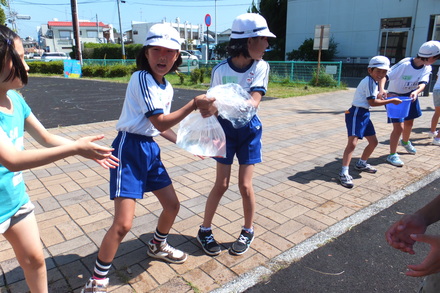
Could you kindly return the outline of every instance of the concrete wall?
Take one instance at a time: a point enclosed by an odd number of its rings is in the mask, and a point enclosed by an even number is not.
[[[381,33],[380,23],[382,18],[412,17],[414,32],[410,29],[407,44],[407,56],[415,56],[421,44],[430,39],[428,35],[430,15],[440,14],[440,0],[315,0],[288,0],[286,42],[286,53],[296,49],[308,38],[314,38],[315,25],[330,25],[330,34],[338,45],[338,56],[343,61],[348,57],[365,61],[378,53]]]

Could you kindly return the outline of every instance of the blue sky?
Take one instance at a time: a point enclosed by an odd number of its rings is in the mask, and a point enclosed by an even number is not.
[[[209,30],[220,32],[230,28],[233,20],[239,14],[246,13],[248,9],[252,4],[252,0],[196,0],[188,1],[182,0],[178,1],[174,0],[125,0],[126,3],[120,3],[122,30],[125,31],[131,29],[131,21],[160,22],[164,17],[168,21],[176,22],[176,18],[179,17],[181,23],[187,22],[193,24],[204,24],[206,14],[210,14],[212,18],[212,23]],[[19,15],[27,15],[32,18],[29,20],[17,20],[18,33],[22,37],[30,36],[36,38],[37,34],[37,27],[55,18],[61,21],[72,21],[70,0],[9,0],[11,9]],[[100,21],[106,24],[112,24],[119,32],[119,22],[117,6],[117,0],[77,0],[78,8],[78,18],[81,20]],[[7,16],[9,11],[5,9]]]

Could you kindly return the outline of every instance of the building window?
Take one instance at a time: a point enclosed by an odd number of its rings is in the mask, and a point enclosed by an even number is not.
[[[430,40],[440,40],[440,15],[431,15],[430,20],[430,24],[429,28],[427,41]]]
[[[411,17],[404,17],[402,18],[389,18],[381,20],[381,37],[380,41],[379,54],[386,56],[391,60],[391,63],[395,63],[403,59],[406,55],[406,51],[408,39],[408,35],[411,27]]]
[[[87,35],[87,38],[98,38],[98,34],[97,30],[88,30],[86,31]]]
[[[71,39],[71,31],[65,30],[61,30],[60,29],[59,34],[60,39]]]

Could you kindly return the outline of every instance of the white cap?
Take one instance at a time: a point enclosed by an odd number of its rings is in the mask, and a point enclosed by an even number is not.
[[[175,29],[168,24],[159,23],[152,26],[149,30],[145,41],[143,46],[158,46],[168,48],[168,49],[179,50],[181,49],[181,40],[179,34],[176,29]]]
[[[237,16],[234,20],[232,26],[232,32],[230,38],[233,39],[239,39],[257,37],[262,36],[276,38],[276,37],[269,29],[266,21],[264,17],[258,14],[252,13],[248,13]]]
[[[368,68],[375,68],[389,70],[390,68],[390,62],[388,58],[384,56],[376,56],[372,58],[371,59],[369,62]]]
[[[438,41],[428,41],[428,42],[423,43],[419,50],[418,55],[420,57],[427,58],[432,57],[438,55],[440,55],[440,42]]]

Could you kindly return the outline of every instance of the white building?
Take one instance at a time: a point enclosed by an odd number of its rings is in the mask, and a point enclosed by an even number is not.
[[[167,22],[163,21],[162,23],[168,24],[176,29],[179,33],[182,43],[183,49],[194,49],[201,44],[200,40],[200,36],[202,36],[202,29],[201,25],[190,24],[187,22],[182,23],[178,22]],[[143,44],[145,40],[148,31],[155,23],[140,22],[132,21],[131,25],[132,29],[131,36],[132,34],[132,42],[135,44]]]
[[[330,36],[337,43],[338,59],[344,62],[357,63],[367,63],[372,56],[380,54],[389,57],[393,64],[406,56],[416,56],[421,44],[431,39],[440,40],[440,0],[305,0],[289,0],[287,12],[286,43],[286,53],[298,48],[307,38],[314,38],[316,25],[330,25]]]
[[[60,52],[71,53],[74,42],[73,26],[71,21],[48,21],[47,25],[42,25],[38,33],[38,39],[40,47],[46,51],[53,52]],[[107,25],[101,22],[79,21],[80,39],[80,43],[93,43],[114,42],[113,25]]]

